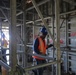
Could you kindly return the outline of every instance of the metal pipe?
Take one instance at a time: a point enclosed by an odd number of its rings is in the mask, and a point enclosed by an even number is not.
[[[7,70],[11,69],[11,68],[8,64],[4,63],[1,59],[0,62],[1,67],[2,66]]]
[[[66,13],[61,13],[60,16],[69,14],[74,13],[76,12],[76,10],[72,10],[74,11],[64,12]]]
[[[66,16],[66,20],[65,31],[65,36],[66,42],[65,43],[67,47],[68,45],[68,37],[69,39],[68,34],[68,26],[67,15]],[[66,74],[68,71],[68,50],[66,53]],[[67,48],[66,47],[66,49],[67,49]],[[69,49],[69,51],[70,51],[70,50]]]
[[[76,12],[76,10],[68,12],[64,13],[61,13],[60,16],[73,13]],[[43,19],[47,20],[47,19],[51,19],[51,17],[46,17]],[[33,21],[28,21],[30,22],[26,22],[26,24],[33,23]],[[41,21],[42,19],[37,19],[39,20],[35,20],[35,22]],[[60,29],[62,25],[65,20],[66,19],[64,19],[60,27]]]
[[[46,3],[47,2],[51,0],[47,0],[43,1],[36,5],[39,6]],[[28,11],[34,8],[34,6],[31,7],[26,9],[26,11]],[[17,12],[17,16],[23,13],[22,11],[18,13]]]
[[[53,42],[55,42],[54,44],[56,45],[55,39],[54,38],[51,33],[47,25],[46,21],[43,17],[42,13],[41,12],[37,6],[36,2],[34,1],[36,0],[32,0],[32,2],[38,14],[42,20],[42,21],[44,24],[44,25],[49,33],[51,37],[53,40]]]
[[[2,47],[2,20],[0,17],[0,37],[1,35],[0,41],[1,39],[0,47]],[[1,49],[1,53],[0,51],[1,55],[0,57],[2,60],[2,53],[3,55],[2,50],[2,48]]]
[[[25,67],[25,71],[27,71],[39,68],[48,66],[54,64],[56,64],[58,62],[60,63],[62,61],[59,62],[59,61],[52,61],[54,62],[50,62],[45,64],[34,66],[26,68]]]
[[[5,17],[2,17],[0,16],[1,19],[5,19]]]
[[[63,22],[64,24],[65,19],[63,19],[62,24],[61,22],[60,28],[62,28]]]
[[[3,10],[0,8],[1,11],[5,17],[8,21],[8,22],[10,26],[10,22]]]
[[[56,45],[57,51],[57,60],[61,60],[61,56],[60,45],[60,17],[59,14],[60,12],[59,9],[60,11],[59,6],[59,0],[55,0],[55,19],[56,23],[55,21],[56,25],[56,32],[57,36],[56,34],[57,42],[57,47]],[[56,75],[61,75],[61,65],[60,64],[62,63],[57,63],[56,72],[57,72]]]
[[[61,51],[69,52],[76,53],[76,51],[72,50],[63,50]]]
[[[34,21],[29,21],[30,22],[26,22],[26,24],[33,23],[34,23]],[[42,20],[42,19],[37,19],[39,20],[35,20],[35,22],[43,21]],[[47,19],[51,19],[51,17],[46,17],[43,19],[47,20]]]
[[[42,1],[38,4],[36,5],[39,6],[46,3],[47,2],[51,1],[49,0],[44,0]],[[31,7],[25,10],[28,11],[34,8],[34,6]]]
[[[27,32],[26,19],[26,11],[24,9],[23,14],[23,42],[24,46],[23,47],[23,52],[26,54],[23,54],[23,67],[27,67],[27,46],[26,48],[27,42],[27,33],[25,32]],[[25,1],[26,0],[23,0],[23,5],[25,5],[23,8],[26,9]]]
[[[10,9],[9,7],[0,6],[1,9],[11,10]],[[23,10],[17,9],[17,11],[21,11]]]
[[[66,13],[61,13],[60,16],[73,13],[76,12],[76,10],[72,10],[74,11],[64,12]],[[23,13],[22,11],[15,16],[17,16]],[[52,17],[47,17],[49,18],[45,17],[47,18],[45,19],[50,19]],[[27,23],[27,24],[30,23],[34,22],[32,21],[28,22]],[[42,20],[40,19],[39,19],[40,21]]]
[[[52,16],[52,21],[51,19],[52,23],[52,26],[53,38],[55,33],[54,29],[55,23],[54,25],[55,19],[55,18],[56,17]],[[52,9],[51,7],[52,13],[53,16],[54,14],[55,6],[54,0],[50,0],[51,5]],[[54,63],[52,66],[52,75],[56,74],[54,72]],[[52,54],[53,52],[53,57],[52,55],[53,58],[53,62],[55,59],[55,50],[53,50]],[[54,43],[53,42],[53,44],[54,44]],[[54,49],[54,46],[53,47]]]
[[[69,3],[72,5],[75,5],[76,7],[76,3],[71,0],[62,0]]]
[[[20,11],[20,12],[15,15],[17,16],[23,13],[23,11]]]

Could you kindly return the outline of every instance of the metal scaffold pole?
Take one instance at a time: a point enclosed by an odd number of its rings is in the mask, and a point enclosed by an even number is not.
[[[26,9],[25,11],[26,7],[26,4],[25,6],[26,2],[27,1],[23,0],[23,44],[24,42],[23,53],[24,51],[23,57],[24,61],[23,59],[23,67],[27,67],[27,46],[26,48],[27,40],[27,33],[25,32],[27,32],[26,19]]]
[[[59,10],[60,12],[59,7],[59,0],[55,0],[55,15],[56,27],[56,35],[57,45],[56,49],[57,47],[57,60],[60,61],[61,60],[61,56],[60,45],[60,20],[59,16],[60,18],[59,13],[60,13]],[[61,63],[57,63],[56,72],[57,72],[56,75],[61,75]]]
[[[26,28],[26,20],[25,19],[26,13],[27,12],[23,11],[23,21],[24,19],[23,26],[23,36],[24,48],[23,47],[24,51],[23,49],[24,55],[23,54],[24,58],[23,63],[24,65],[22,66],[26,67],[27,65],[27,59],[26,46],[27,39],[26,35],[27,37],[26,31],[27,33]]]
[[[10,45],[9,43],[10,47],[10,61],[11,71],[11,75],[15,75],[15,70],[17,62],[17,57],[16,53],[17,49],[17,42],[16,37],[17,39],[16,32],[16,0],[10,0],[11,14],[11,23],[9,27],[10,37]]]
[[[59,61],[55,61],[51,62],[39,65],[26,68],[25,67],[25,71],[28,71],[39,68],[48,66],[54,64],[55,64]]]
[[[55,13],[54,14],[55,7],[54,0],[50,0],[51,4],[52,9],[51,7],[52,13],[52,17],[51,21],[52,23],[52,27],[53,37],[55,37],[54,33],[55,35],[55,33],[54,29],[55,31],[54,27],[56,26],[54,25],[55,19],[54,15]],[[53,50],[53,62],[55,59],[55,50]],[[52,66],[52,75],[54,75],[54,63]],[[53,44],[54,44],[54,43],[53,42]],[[54,46],[53,47],[54,49]]]

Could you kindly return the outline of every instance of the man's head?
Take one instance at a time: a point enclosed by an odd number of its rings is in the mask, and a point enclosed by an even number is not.
[[[5,37],[5,35],[3,33],[2,36],[3,40]]]
[[[44,39],[48,33],[45,27],[44,26],[41,30],[42,36]]]

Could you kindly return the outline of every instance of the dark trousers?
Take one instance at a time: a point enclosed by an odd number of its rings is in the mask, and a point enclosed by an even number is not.
[[[37,75],[43,75],[43,72],[45,68],[44,67],[40,67],[42,68],[39,68],[35,70],[34,69],[34,74]],[[46,63],[46,60],[42,60],[36,59],[37,65],[43,64]]]
[[[6,54],[5,56],[6,52],[6,49],[3,49],[2,47],[2,56],[3,60],[7,62],[6,58]]]

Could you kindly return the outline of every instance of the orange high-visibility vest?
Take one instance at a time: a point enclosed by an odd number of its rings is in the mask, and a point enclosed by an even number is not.
[[[38,41],[39,39],[39,44],[38,49],[42,54],[46,54],[46,48],[45,39],[43,43],[43,41],[39,36]],[[32,56],[37,59],[44,60],[44,58],[41,58],[37,56]]]

